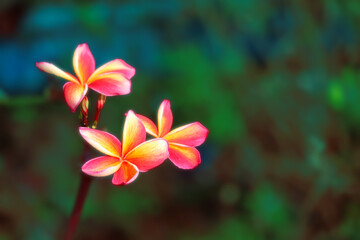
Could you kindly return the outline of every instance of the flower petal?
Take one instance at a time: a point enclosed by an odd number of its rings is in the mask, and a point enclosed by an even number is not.
[[[117,172],[115,172],[112,182],[115,185],[125,185],[130,183],[134,181],[137,177],[139,173],[139,171],[137,167],[133,164],[130,163],[126,161],[123,161],[120,168]]]
[[[104,131],[98,130],[93,129],[85,127],[81,127],[80,126],[79,131],[82,137],[92,146],[99,151],[107,155],[115,157],[120,157],[121,155],[121,144],[119,140],[114,136],[111,134]]]
[[[169,147],[169,159],[178,167],[182,169],[191,169],[195,167],[200,164],[201,160],[200,154],[196,148],[178,144],[171,144],[170,142]]]
[[[127,79],[131,79],[135,74],[135,68],[134,68],[126,63],[126,62],[120,59],[116,59],[114,60],[109,62],[96,69],[90,77],[88,81],[89,85],[93,80],[93,79],[100,75],[104,73],[111,73],[109,72],[116,73],[120,73],[124,75]]]
[[[121,164],[120,159],[118,158],[107,156],[103,156],[101,157],[95,158],[86,162],[82,167],[82,171],[87,174],[92,176],[99,177],[106,176],[110,175],[114,173],[120,168]]]
[[[208,134],[208,130],[201,124],[199,122],[195,122],[175,129],[168,133],[165,137],[163,138],[172,143],[176,143],[191,146],[198,146],[202,144],[205,140]]]
[[[158,137],[158,130],[156,126],[153,121],[146,117],[142,115],[138,114],[135,115],[140,119],[144,126],[146,130],[146,132],[150,134],[155,137]]]
[[[73,64],[74,70],[76,74],[80,80],[81,83],[86,83],[88,78],[89,78],[94,71],[95,69],[95,61],[93,56],[87,44],[85,43],[78,45],[78,46],[75,51],[73,57]]]
[[[86,94],[88,89],[87,85],[83,86],[78,83],[68,82],[63,85],[65,100],[70,108],[71,108],[72,112],[76,112],[75,111],[77,107],[83,99]]]
[[[125,159],[132,163],[136,165],[140,171],[146,171],[159,165],[166,159],[168,158],[168,144],[166,140],[162,139],[152,139],[141,144],[136,147],[129,152],[125,157]]]
[[[39,69],[43,71],[57,76],[63,78],[67,80],[75,83],[79,83],[79,80],[69,73],[65,72],[54,65],[50,63],[44,62],[38,62],[40,63],[36,63],[36,65]]]
[[[129,94],[131,89],[131,81],[124,77],[122,74],[118,73],[107,73],[99,75],[89,84],[90,88],[98,92],[103,95],[108,96],[122,95]]]
[[[170,108],[170,101],[168,100],[164,100],[161,104],[158,111],[158,135],[159,137],[163,137],[165,135],[170,131],[173,121],[173,117],[172,112]]]
[[[124,156],[135,147],[145,141],[146,137],[146,132],[144,127],[139,118],[138,119],[132,110],[129,110],[127,114],[124,126],[123,135],[123,143],[122,156]]]

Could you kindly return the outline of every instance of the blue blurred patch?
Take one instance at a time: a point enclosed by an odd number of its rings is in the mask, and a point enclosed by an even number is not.
[[[75,11],[72,5],[59,5],[50,4],[46,5],[43,5],[30,11],[28,15],[25,18],[23,26],[23,30],[28,31],[41,31],[52,32],[62,30],[68,30],[73,28],[76,21],[76,16]]]
[[[45,83],[44,79],[41,75],[39,71],[35,67],[35,61],[34,56],[28,53],[26,48],[18,44],[11,42],[2,42],[0,45],[0,50],[2,54],[0,56],[0,69],[2,76],[0,79],[0,88],[10,95],[25,94],[38,93],[42,91],[44,87]]]

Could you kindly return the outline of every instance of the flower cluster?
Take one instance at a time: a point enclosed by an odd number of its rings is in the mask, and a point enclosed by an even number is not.
[[[64,84],[64,91],[65,99],[70,108],[74,112],[79,104],[83,101],[81,108],[84,119],[84,127],[79,127],[79,132],[86,142],[105,155],[87,161],[82,167],[82,171],[90,176],[100,177],[113,175],[112,181],[113,185],[126,185],[135,180],[140,172],[145,172],[161,164],[168,158],[178,167],[182,169],[191,169],[200,164],[201,160],[200,154],[196,148],[204,142],[208,134],[208,130],[198,122],[191,123],[171,130],[173,121],[173,117],[169,100],[164,100],[159,107],[156,126],[152,120],[140,114],[136,114],[131,110],[127,112],[123,132],[122,143],[113,135],[104,131],[88,128],[87,116],[88,102],[86,95],[89,87],[100,94],[93,128],[96,128],[100,111],[103,107],[106,96],[122,95],[130,92],[131,83],[130,79],[135,75],[135,69],[122,60],[118,59],[109,62],[95,70],[95,61],[87,45],[83,43],[76,48],[73,58],[73,65],[77,78],[69,73],[63,71],[52,64],[44,62],[37,63],[37,67],[46,72],[63,78],[71,82]],[[146,141],[146,133],[150,134],[154,139]]]
[[[159,109],[158,116],[158,129],[152,121],[146,117],[141,115],[136,114],[131,110],[127,113],[123,131],[123,144],[114,136],[106,132],[82,127],[79,132],[87,142],[99,151],[107,155],[106,156],[93,159],[85,163],[82,167],[82,171],[88,175],[100,177],[114,174],[112,182],[116,185],[124,185],[134,181],[140,171],[144,172],[161,164],[164,160],[168,158],[178,167],[184,169],[190,169],[195,167],[200,164],[201,160],[200,155],[195,146],[201,145],[207,137],[208,131],[204,126],[199,123],[192,123],[175,129],[170,131],[172,123],[172,114],[169,100],[164,100]],[[156,138],[145,142],[147,132]]]

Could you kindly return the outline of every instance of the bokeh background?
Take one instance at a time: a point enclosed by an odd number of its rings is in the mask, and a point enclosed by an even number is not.
[[[72,73],[72,54],[78,43],[88,43],[98,66],[115,58],[122,58],[137,69],[130,95],[108,98],[100,120],[99,127],[120,136],[126,110],[131,109],[155,119],[159,104],[164,99],[171,100],[175,127],[195,121],[203,123],[210,131],[207,141],[201,146],[202,164],[192,171],[179,170],[168,161],[159,167],[141,175],[135,182],[125,187],[114,187],[110,178],[97,178],[91,188],[77,233],[77,239],[140,239],[218,240],[239,239],[250,240],[275,239],[360,239],[360,40],[359,36],[360,4],[359,0],[200,0],[124,1],[29,1],[2,0],[0,6],[0,240],[17,239],[36,240],[61,238],[74,202],[79,182],[83,143],[76,128],[79,124],[78,113],[72,114],[63,99],[62,80],[40,72],[35,66],[36,61],[50,61]],[[101,155],[94,151],[91,156]]]

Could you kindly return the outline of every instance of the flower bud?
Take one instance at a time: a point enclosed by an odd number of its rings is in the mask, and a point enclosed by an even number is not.
[[[106,100],[106,96],[101,94],[100,94],[98,99],[97,106],[97,111],[96,109],[94,124],[93,122],[92,128],[96,128],[99,120],[100,113],[104,105]]]
[[[101,94],[100,93],[98,100],[98,106],[97,104],[98,111],[102,111],[100,110],[102,109],[104,105],[106,100],[106,96]]]
[[[82,119],[82,123],[84,126],[88,126],[88,113],[89,101],[87,97],[88,96],[85,96],[81,103],[81,111]]]

